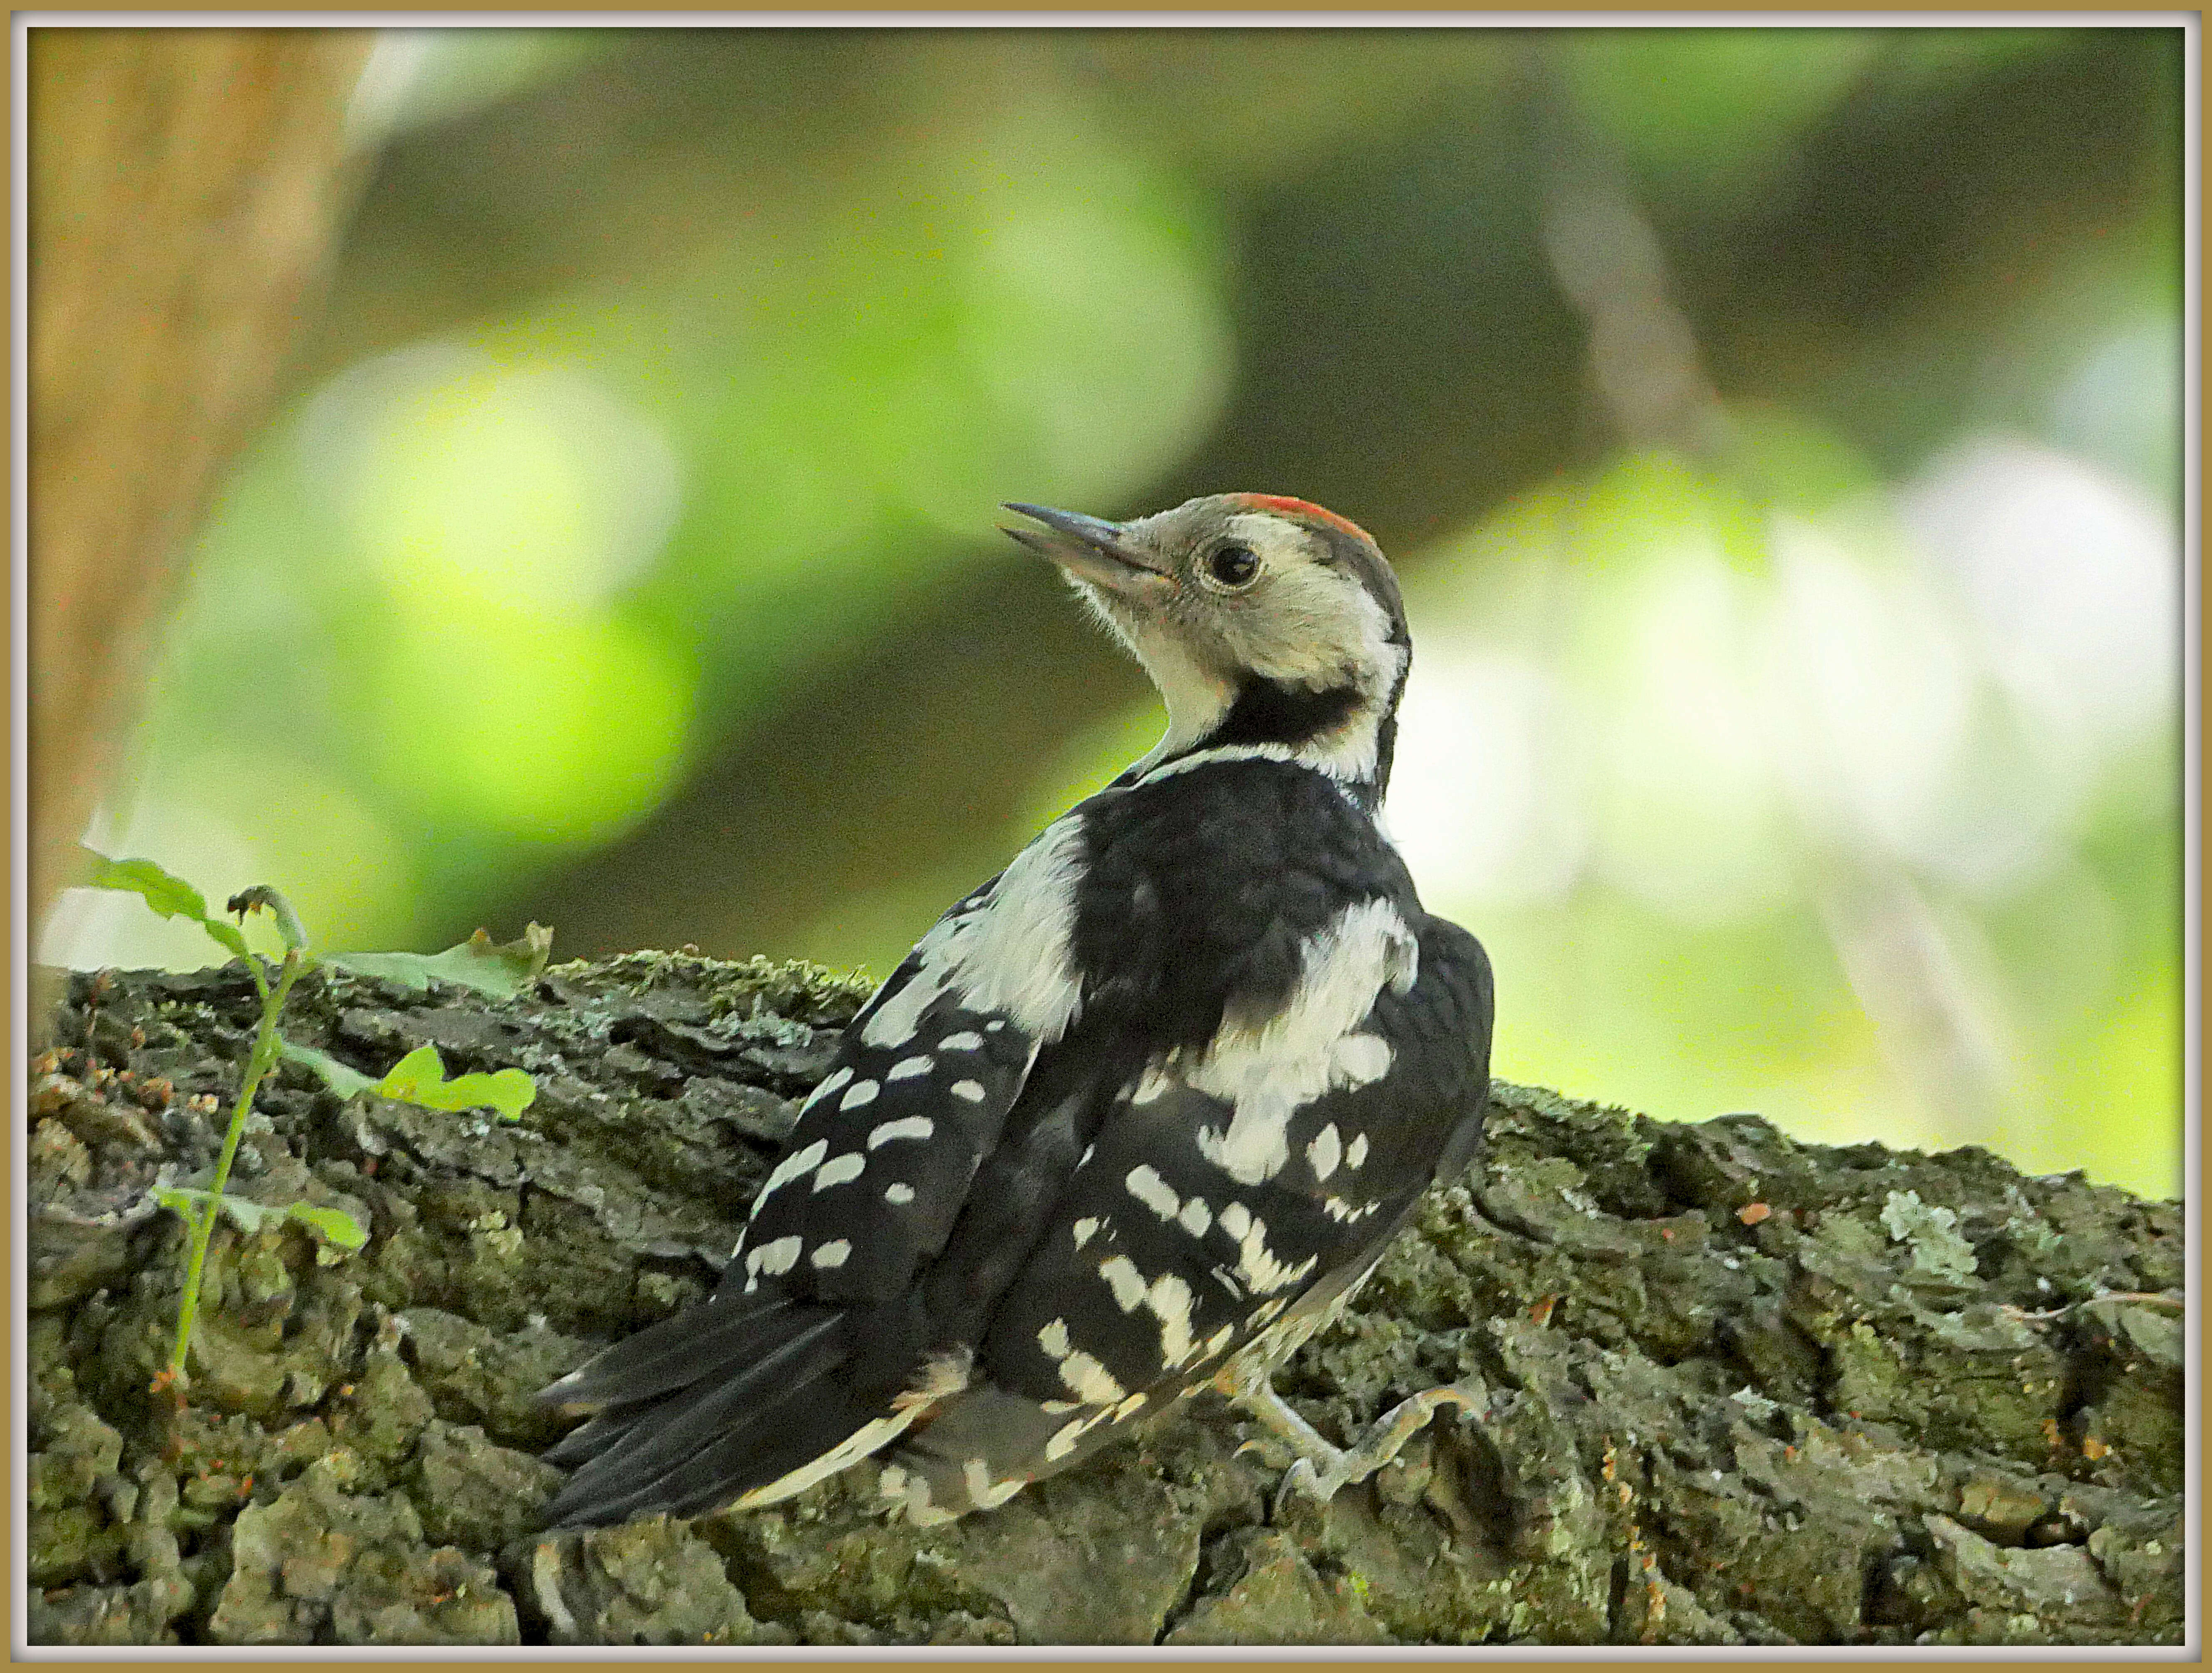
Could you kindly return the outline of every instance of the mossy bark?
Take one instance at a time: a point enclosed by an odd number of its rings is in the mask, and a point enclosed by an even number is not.
[[[33,1643],[1042,1643],[2179,1644],[2183,1627],[2181,1213],[2068,1176],[2027,1179],[1991,1155],[1803,1147],[1752,1115],[1683,1127],[1501,1083],[1486,1156],[1431,1196],[1352,1310],[1278,1377],[1292,1402],[1340,1437],[1417,1387],[1479,1378],[1487,1406],[1466,1422],[1443,1417],[1376,1480],[1324,1506],[1275,1497],[1276,1470],[1240,1445],[1249,1428],[1209,1396],[998,1511],[925,1531],[884,1522],[856,1473],[765,1512],[540,1537],[534,1519],[560,1475],[533,1456],[560,1428],[529,1396],[596,1348],[707,1293],[745,1204],[860,990],[805,967],[641,955],[558,969],[509,1002],[320,973],[301,983],[287,1031],[375,1073],[426,1042],[457,1069],[520,1065],[538,1078],[539,1099],[517,1124],[332,1094],[289,1065],[266,1092],[233,1189],[262,1202],[343,1207],[373,1232],[356,1254],[322,1247],[297,1223],[216,1232],[186,1401],[149,1392],[176,1317],[184,1230],[148,1193],[209,1163],[256,1009],[240,971],[76,978],[32,1085],[30,1622]]]

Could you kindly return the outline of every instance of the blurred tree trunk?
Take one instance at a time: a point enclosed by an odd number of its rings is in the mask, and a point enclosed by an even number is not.
[[[76,844],[105,790],[140,706],[160,624],[175,596],[186,543],[223,468],[265,412],[349,194],[345,137],[347,107],[372,39],[361,30],[38,27],[28,33],[29,235],[29,908],[33,928],[74,873]]]

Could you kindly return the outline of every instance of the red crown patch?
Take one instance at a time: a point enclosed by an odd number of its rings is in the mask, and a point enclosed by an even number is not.
[[[1329,524],[1370,544],[1376,544],[1367,532],[1349,520],[1313,502],[1295,497],[1254,493],[1237,496],[1239,502],[1251,507],[1310,519]]]

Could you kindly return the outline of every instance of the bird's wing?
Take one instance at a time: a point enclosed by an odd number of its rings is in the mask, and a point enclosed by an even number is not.
[[[830,1073],[806,1101],[711,1300],[628,1339],[545,1390],[547,1402],[599,1414],[556,1448],[559,1461],[581,1464],[549,1512],[553,1522],[605,1522],[652,1508],[685,1513],[723,1502],[768,1502],[885,1444],[921,1408],[891,1405],[930,1341],[914,1280],[944,1246],[1042,1047],[1060,1037],[1079,1008],[1081,992],[1068,952],[1081,829],[1072,817],[1052,825],[998,877],[951,909],[875,995],[843,1037]]]
[[[753,1208],[722,1287],[847,1306],[897,1296],[945,1245],[981,1160],[991,1153],[1042,1048],[1059,1038],[1079,1012],[1083,994],[1069,950],[1082,840],[1079,821],[1071,815],[1048,828],[999,876],[952,908],[921,940],[846,1031],[830,1073],[811,1094]]]
[[[1200,1382],[1268,1330],[1291,1331],[1364,1275],[1430,1183],[1465,1165],[1478,1140],[1486,1091],[1491,1001],[1489,965],[1474,938],[1441,921],[1419,919],[1418,972],[1393,961],[1405,943],[1378,940],[1376,973],[1348,1022],[1328,1032],[1227,1030],[1205,1052],[1170,1054],[1118,1092],[1087,1151],[1063,1177],[1042,1232],[1003,1293],[976,1360],[977,1389],[900,1446],[896,1456],[936,1507],[967,1502],[966,1483],[1032,1477],[1069,1463],[1123,1422]],[[1334,980],[1356,990],[1366,978],[1339,970]]]

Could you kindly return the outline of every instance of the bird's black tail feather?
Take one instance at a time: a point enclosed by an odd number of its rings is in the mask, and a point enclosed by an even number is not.
[[[717,1296],[625,1339],[539,1391],[540,1402],[570,1410],[597,1410],[639,1406],[661,1396],[689,1386],[715,1370],[743,1366],[774,1348],[793,1327],[793,1316],[804,1313],[809,1322],[823,1315],[823,1309],[801,1309],[781,1299],[749,1305],[750,1299]]]
[[[614,1348],[544,1390],[539,1398],[556,1406],[599,1408],[596,1414],[545,1454],[549,1462],[580,1466],[546,1511],[548,1526],[594,1525],[658,1511],[686,1516],[716,1508],[832,1451],[877,1414],[841,1374],[854,1354],[854,1320],[842,1310],[777,1301],[757,1308],[722,1301],[679,1315]]]

